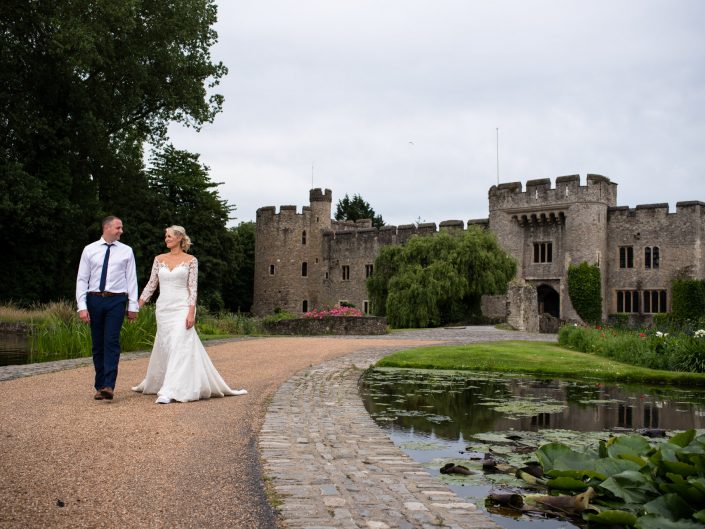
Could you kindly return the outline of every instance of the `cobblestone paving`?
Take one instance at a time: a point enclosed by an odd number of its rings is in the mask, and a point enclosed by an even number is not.
[[[481,529],[498,527],[466,500],[459,497],[438,479],[402,452],[369,416],[358,394],[358,383],[363,370],[384,356],[400,348],[396,347],[385,350],[362,351],[312,367],[289,380],[278,390],[269,409],[259,436],[259,444],[264,470],[281,502],[279,510],[286,526],[291,529],[313,529],[464,528]],[[393,334],[394,338],[432,339],[455,343],[466,343],[512,339],[555,340],[552,335],[532,335],[499,331],[491,327],[469,327],[465,329],[441,329]]]

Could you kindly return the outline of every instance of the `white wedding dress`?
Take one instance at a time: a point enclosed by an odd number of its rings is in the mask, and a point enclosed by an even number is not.
[[[231,390],[213,365],[194,327],[186,329],[186,319],[190,306],[196,303],[198,266],[196,258],[187,263],[182,263],[171,269],[164,263],[155,258],[150,278],[140,298],[149,301],[158,284],[160,291],[156,306],[157,331],[145,378],[133,391],[158,395],[156,403],[168,403],[172,401],[186,402],[215,397],[246,394],[247,390]]]

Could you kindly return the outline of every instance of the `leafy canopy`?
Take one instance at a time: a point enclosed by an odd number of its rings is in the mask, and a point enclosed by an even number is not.
[[[367,202],[358,194],[354,194],[351,200],[347,193],[343,199],[339,200],[336,207],[335,220],[356,221],[362,219],[371,219],[373,226],[378,228],[384,226],[384,222],[381,215],[377,215],[368,202]]]
[[[385,316],[392,327],[425,327],[466,320],[480,315],[480,299],[483,294],[499,294],[505,292],[507,284],[515,274],[515,263],[500,247],[491,233],[479,228],[471,228],[459,236],[444,232],[428,237],[415,236],[404,246],[388,246],[383,248],[375,263],[373,276],[368,279],[367,286],[373,309],[377,315]]]
[[[224,231],[228,208],[212,195],[202,173],[192,193],[200,198],[200,217],[179,218],[189,208],[168,200],[161,185],[162,176],[147,175],[144,162],[144,145],[149,142],[175,166],[179,158],[188,165],[188,156],[179,156],[167,146],[167,126],[174,121],[197,128],[212,120],[221,109],[223,97],[211,91],[228,71],[222,63],[211,60],[210,48],[216,41],[216,8],[214,0],[177,0],[166,2],[151,0],[6,0],[0,10],[0,128],[0,245],[5,251],[4,280],[0,287],[0,299],[28,303],[73,297],[76,270],[82,247],[100,234],[100,219],[109,213],[121,217],[125,224],[124,242],[133,246],[140,265],[161,247],[164,226],[181,223],[191,232],[220,223],[219,232]],[[194,169],[183,166],[175,178]],[[190,194],[183,189],[180,198]]]

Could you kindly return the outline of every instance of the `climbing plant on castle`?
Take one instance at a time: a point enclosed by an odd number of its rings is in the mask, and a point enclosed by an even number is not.
[[[516,264],[499,246],[493,234],[479,228],[470,228],[460,236],[442,232],[432,237],[413,236],[406,245],[383,247],[374,265],[374,273],[367,283],[367,289],[376,315],[385,315],[390,326],[399,328],[436,326],[452,322],[466,321],[480,314],[480,299],[483,294],[500,294],[506,291],[507,284],[515,274]]]
[[[381,215],[377,215],[369,203],[362,198],[359,194],[354,194],[351,200],[347,193],[343,199],[339,200],[336,207],[335,219],[338,220],[356,221],[362,219],[371,219],[373,226],[379,228],[385,225]]]
[[[601,277],[599,267],[584,262],[579,265],[570,265],[568,272],[568,292],[573,307],[582,320],[589,323],[594,323],[600,321],[602,316]]]
[[[674,320],[679,321],[691,320],[695,321],[705,316],[705,281],[694,279],[678,279],[673,281],[672,286],[672,311],[671,315]]]

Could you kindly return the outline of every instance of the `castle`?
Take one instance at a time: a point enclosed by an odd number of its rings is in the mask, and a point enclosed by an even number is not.
[[[705,278],[705,203],[697,201],[677,202],[675,213],[669,212],[668,203],[641,205],[632,208],[617,205],[617,184],[604,176],[588,174],[585,186],[581,186],[579,175],[557,177],[553,188],[550,179],[529,180],[524,191],[520,182],[504,183],[489,189],[489,219],[469,220],[467,226],[478,225],[492,231],[503,249],[517,261],[517,282],[536,293],[528,297],[523,293],[482,301],[487,316],[504,318],[521,313],[524,323],[532,317],[544,313],[563,320],[578,320],[567,293],[567,271],[570,264],[590,263],[600,267],[602,276],[603,315],[625,313],[647,321],[652,314],[671,311],[671,280],[682,277]],[[428,224],[372,227],[371,220],[340,222],[331,219],[332,191],[312,188],[309,203],[298,214],[296,206],[264,207],[257,210],[253,313],[261,315],[270,313],[276,308],[297,313],[348,301],[365,312],[371,311],[364,281],[373,273],[375,259],[383,245],[403,244],[415,235],[431,235],[440,230],[464,230],[466,225],[458,219]],[[533,329],[533,324],[519,324],[520,328]]]

